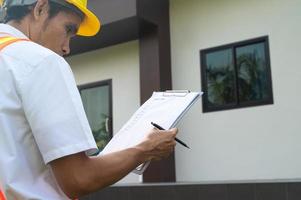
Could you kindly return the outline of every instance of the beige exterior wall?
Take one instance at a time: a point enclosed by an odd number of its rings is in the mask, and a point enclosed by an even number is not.
[[[261,106],[202,114],[202,106],[201,101],[192,109],[181,123],[179,137],[192,147],[190,151],[177,145],[176,152],[176,172],[178,181],[211,181],[216,182],[243,181],[270,181],[282,179],[291,180],[301,178],[301,160],[300,156],[301,148],[301,125],[300,121],[301,117],[301,70],[300,66],[301,44],[301,14],[300,10],[301,0],[252,0],[248,1],[236,0],[171,0],[171,33],[173,89],[184,89],[197,90],[201,89],[199,50],[267,35],[269,36],[274,100],[274,105]]]
[[[134,41],[123,44],[74,56],[67,58],[67,60],[71,66],[78,85],[110,79],[112,79],[113,107],[113,131],[115,134],[137,109],[140,104],[139,57],[139,48],[138,41]],[[134,174],[130,174],[119,183],[134,183],[139,182],[140,176]]]
[[[207,113],[202,113],[202,102],[198,102],[179,124],[180,132],[178,136],[190,146],[192,150],[188,150],[178,145],[176,149],[176,171],[177,181],[214,182],[238,182],[261,181],[290,180],[301,180],[301,159],[299,155],[301,148],[300,120],[301,114],[301,92],[298,88],[301,84],[301,72],[299,61],[301,49],[301,14],[300,10],[301,4],[300,0],[285,1],[281,0],[253,0],[249,1],[233,0],[170,0],[172,64],[173,88],[180,89],[201,90],[200,63],[199,50],[267,35],[269,36],[274,101],[273,105],[262,106]],[[71,65],[78,84],[82,84],[109,79],[113,79],[113,124],[114,132],[118,131],[139,106],[139,52],[138,41],[127,43],[79,55],[71,57],[67,59]],[[122,183],[139,182],[139,176],[131,175],[121,181]]]

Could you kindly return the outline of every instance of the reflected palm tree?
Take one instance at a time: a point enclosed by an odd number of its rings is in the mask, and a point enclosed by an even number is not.
[[[214,105],[222,105],[231,103],[235,100],[234,97],[234,71],[232,66],[228,65],[220,67],[215,67],[209,66],[207,69],[207,78],[208,96],[208,100],[209,104]]]
[[[268,97],[267,90],[268,92],[267,79],[265,58],[258,56],[256,49],[251,53],[244,53],[238,56],[237,61],[237,68],[238,72],[237,75],[238,85],[237,87],[239,96],[238,97],[240,102],[256,100],[261,100]],[[235,91],[236,83],[234,67],[230,64],[222,66],[215,66],[209,65],[206,70],[207,78],[208,98],[208,102],[209,106],[215,106],[231,104],[236,102],[235,95],[236,97]]]
[[[93,129],[92,132],[95,140],[98,147],[99,151],[102,151],[105,146],[106,146],[110,139],[110,135],[108,130],[107,123],[108,116],[105,114],[101,114],[100,118],[99,119],[99,124],[98,129]]]
[[[249,53],[249,54],[246,53],[239,56],[237,60],[238,70],[239,95],[240,102],[241,101],[246,101],[263,99],[266,95],[265,96],[266,91],[267,91],[265,87],[266,78],[265,67],[264,69],[265,64],[264,60],[258,56],[256,50],[254,50],[253,53]]]

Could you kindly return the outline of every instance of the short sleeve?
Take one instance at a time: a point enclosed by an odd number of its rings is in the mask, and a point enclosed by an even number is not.
[[[18,86],[25,114],[38,147],[46,164],[53,160],[69,155],[85,151],[90,154],[98,150],[87,120],[79,93],[72,73],[70,67],[63,58],[55,54],[47,57],[36,66],[34,66],[31,72],[21,79]]]

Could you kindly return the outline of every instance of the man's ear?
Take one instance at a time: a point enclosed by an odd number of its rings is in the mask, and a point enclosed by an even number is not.
[[[49,4],[48,0],[37,0],[37,2],[33,10],[33,14],[35,19],[38,20],[42,17],[42,18],[46,16],[44,15],[48,15]]]

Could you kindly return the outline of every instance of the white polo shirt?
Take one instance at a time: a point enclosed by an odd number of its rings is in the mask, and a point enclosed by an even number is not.
[[[47,164],[51,161],[65,156],[85,151],[95,151],[97,148],[84,111],[79,93],[70,68],[63,58],[50,50],[32,42],[24,41],[10,44],[0,52],[0,183],[8,200],[21,200],[25,199],[46,200],[53,200],[68,199],[58,186],[52,173],[50,168]],[[18,38],[26,38],[26,36],[18,30],[6,24],[0,24],[0,37],[5,35],[5,33]]]

